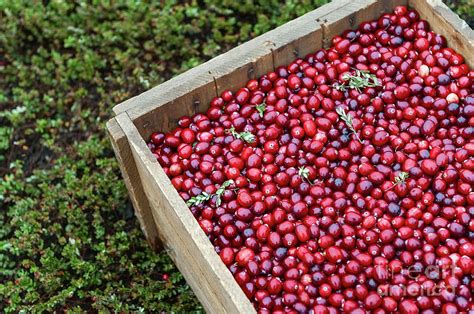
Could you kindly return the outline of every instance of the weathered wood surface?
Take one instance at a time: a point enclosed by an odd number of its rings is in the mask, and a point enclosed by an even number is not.
[[[152,216],[150,207],[142,186],[140,182],[137,168],[130,149],[126,135],[118,124],[115,118],[108,121],[107,126],[108,135],[111,141],[116,157],[118,160],[123,179],[129,194],[130,199],[134,208],[135,214],[140,224],[142,230],[151,247],[157,251],[161,247],[157,227]]]
[[[155,222],[159,226],[161,236],[170,255],[208,312],[213,313],[255,313],[254,308],[234,279],[231,273],[221,261],[219,256],[215,252],[214,248],[185,203],[174,188],[161,167],[147,147],[127,113],[123,113],[115,118],[119,125],[127,135],[132,153],[139,173],[139,181],[133,183],[142,185],[149,201]]]

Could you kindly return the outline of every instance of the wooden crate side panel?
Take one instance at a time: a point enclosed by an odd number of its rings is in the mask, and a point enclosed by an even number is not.
[[[184,276],[208,312],[215,313],[256,313],[252,305],[236,282],[229,270],[224,265],[215,251],[211,243],[175,189],[159,164],[149,150],[127,113],[121,113],[116,119],[129,140],[132,152],[140,177],[140,181],[144,188],[145,193],[150,203],[152,213],[164,242],[177,266]]]
[[[335,0],[323,6],[285,24],[263,35],[271,47],[273,63],[273,70],[280,66],[284,66],[288,65],[297,58],[303,58],[307,55],[315,52],[322,47],[323,38],[323,34],[320,21],[327,15],[348,5],[353,0]]]
[[[272,51],[285,45],[287,42],[281,42],[282,34],[286,41],[290,36],[294,41],[303,35],[293,32],[294,25],[305,21],[308,25],[312,25],[311,20],[315,20],[315,16],[322,16],[345,5],[351,0],[336,0],[302,16],[233,49],[161,84],[139,95],[125,101],[115,106],[113,110],[116,115],[122,112],[139,107],[146,107],[146,109],[130,114],[134,118],[153,109],[148,107],[153,107],[172,100],[168,97],[173,95],[170,91],[174,91],[177,96],[181,95],[180,91],[186,91],[192,86],[197,87],[211,82],[213,77],[217,80],[225,76],[229,84],[225,84],[225,78],[221,86],[231,86],[232,83],[240,87],[244,82],[233,83],[235,80],[229,79],[228,76],[233,71],[243,68],[243,73],[251,73],[243,76],[246,80],[260,76],[272,70],[273,68],[273,58]],[[251,61],[241,56],[251,56]],[[250,62],[254,62],[253,68],[248,66]],[[280,42],[279,46],[273,41]],[[240,77],[236,73],[235,77]],[[212,71],[213,75],[209,76]]]
[[[139,101],[127,111],[131,117],[144,138],[148,138],[154,130],[167,131],[176,126],[176,121],[180,116],[204,111],[208,108],[208,104],[212,98],[227,89],[235,91],[239,88],[244,86],[248,80],[259,77],[267,72],[272,71],[278,66],[288,64],[297,57],[303,57],[308,54],[316,51],[322,47],[323,35],[319,21],[325,16],[349,6],[352,10],[359,10],[368,0],[359,0],[356,5],[351,6],[352,0],[338,0],[309,13],[233,49],[227,53],[219,56],[205,64],[208,70],[204,75],[205,79],[189,78],[188,72],[178,77],[183,78],[184,83],[170,90],[165,97],[158,96],[159,92],[148,92],[142,97],[148,99],[144,102]],[[203,71],[193,69],[190,73],[195,74]],[[213,76],[214,86],[211,81],[210,76]]]
[[[467,64],[472,68],[474,67],[474,31],[469,26],[469,25],[453,12],[440,0],[410,0],[409,5],[418,11],[421,18],[428,21],[432,30],[437,33],[442,35],[446,38],[448,46],[454,49],[459,53],[463,55]]]
[[[295,29],[295,30],[290,33],[283,33],[275,39],[277,48],[273,50],[273,55],[274,67],[285,66],[291,63],[297,58],[303,58],[307,55],[315,52],[322,47],[323,33],[320,25],[316,22],[316,18],[313,17],[309,22],[304,21],[300,21]],[[292,35],[293,32],[296,32],[303,35],[300,37],[295,39]]]
[[[205,112],[209,106],[210,101],[216,96],[215,81],[213,80],[202,85],[200,81],[196,86],[190,86],[185,90],[184,86],[178,87],[170,91],[171,92],[162,105],[157,107],[148,114],[144,114],[138,117],[134,121],[142,137],[148,139],[153,132],[158,131],[166,132],[176,127],[178,119],[183,116],[190,116],[197,112]],[[172,96],[173,90],[178,92]],[[149,97],[150,95],[145,96]]]
[[[389,1],[380,1],[382,2],[383,10],[384,11],[380,13],[391,13],[397,5],[398,6],[407,6],[408,4],[408,0],[391,0]]]
[[[215,62],[205,64],[215,79],[218,94],[227,89],[235,91],[239,88],[244,87],[248,80],[257,78],[274,70],[277,66],[286,65],[298,57],[303,57],[309,53],[315,51],[321,47],[322,35],[317,19],[343,7],[353,0],[336,0],[303,15],[249,41],[215,58]]]
[[[189,90],[189,86],[201,86],[213,82],[213,77],[208,73],[208,69],[205,65],[212,61],[211,59],[210,61],[190,69],[185,72],[170,79],[138,95],[124,101],[113,107],[113,111],[115,115],[119,114],[135,107],[145,107],[153,105],[157,101],[165,102],[173,100],[175,95],[184,93]]]
[[[128,141],[124,133],[118,124],[115,117],[107,122],[107,131],[120,167],[120,170],[131,200],[135,213],[145,237],[150,245],[155,250],[161,249],[161,244],[155,222],[154,222],[149,204],[140,181],[138,171],[136,167]]]
[[[257,38],[234,48],[227,53],[217,57],[215,62],[210,66],[209,71],[214,78],[217,95],[220,95],[223,91],[228,90],[235,92],[246,84],[248,80],[257,78],[273,70],[274,68],[272,54],[273,41],[265,40],[266,36]]]

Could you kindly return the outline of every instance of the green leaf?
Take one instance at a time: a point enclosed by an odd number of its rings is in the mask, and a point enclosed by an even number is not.
[[[237,139],[241,139],[246,142],[248,143],[252,143],[255,142],[256,138],[255,137],[252,133],[247,131],[241,132],[236,132],[235,128],[232,126],[231,128],[226,131],[226,132],[231,134]]]
[[[189,206],[196,206],[200,205],[204,203],[212,198],[212,195],[209,194],[203,191],[202,193],[189,199],[186,204]]]
[[[309,169],[303,166],[298,169],[298,175],[304,179],[310,184],[312,185],[315,183],[310,181],[312,180],[309,179]]]
[[[266,110],[266,105],[265,103],[261,103],[263,104],[256,105],[256,108],[259,113],[260,117],[262,117],[263,118],[265,110]]]
[[[333,84],[333,88],[338,89],[336,90],[344,91],[348,88],[355,89],[360,92],[363,88],[370,87],[374,87],[381,86],[381,84],[377,78],[376,75],[372,74],[368,71],[355,69],[353,74],[347,73],[343,75],[342,79],[347,82],[340,84]]]
[[[396,185],[403,184],[409,177],[409,173],[407,172],[400,172],[394,179],[394,180],[393,184]]]

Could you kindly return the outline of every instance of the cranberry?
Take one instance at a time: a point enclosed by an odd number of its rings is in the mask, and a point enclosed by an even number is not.
[[[414,301],[408,299],[402,301],[399,306],[400,313],[405,314],[412,314],[419,313],[419,310]]]
[[[238,265],[243,266],[245,266],[249,261],[253,259],[255,255],[253,251],[252,250],[248,248],[244,248],[238,252],[235,258],[236,261]]]
[[[432,175],[438,174],[438,167],[435,161],[428,159],[426,159],[421,162],[421,168],[426,175],[427,175],[434,176]]]
[[[371,292],[365,299],[365,306],[367,309],[372,310],[377,308],[381,305],[383,301],[380,295],[374,292]]]
[[[225,248],[221,250],[220,255],[223,262],[227,265],[231,265],[234,261],[234,252],[232,248]]]

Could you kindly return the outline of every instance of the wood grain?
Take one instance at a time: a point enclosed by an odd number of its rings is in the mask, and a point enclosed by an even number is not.
[[[162,245],[159,237],[157,228],[152,216],[148,200],[140,183],[139,176],[126,135],[120,127],[115,118],[111,118],[107,123],[107,129],[108,135],[113,147],[116,157],[118,161],[122,176],[129,194],[130,199],[134,208],[136,217],[145,236],[151,247],[155,250],[159,250]]]
[[[166,95],[155,103],[161,103],[161,106],[153,106],[152,110],[135,118],[134,122],[137,126],[142,137],[148,139],[153,132],[158,131],[166,132],[176,127],[178,119],[183,116],[190,116],[197,112],[205,112],[208,107],[210,102],[216,95],[214,79],[210,80],[204,79],[197,79],[192,82],[196,85],[178,87],[173,90],[177,93],[172,95]],[[133,107],[139,110],[146,107]],[[150,98],[150,95],[145,96]]]

